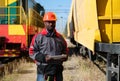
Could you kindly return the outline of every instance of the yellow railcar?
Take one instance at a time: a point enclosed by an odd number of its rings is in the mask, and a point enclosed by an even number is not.
[[[67,25],[68,33],[68,37],[70,37],[72,43],[73,42],[75,45],[76,43],[84,46],[88,53],[90,58],[92,59],[93,55],[92,56],[91,51],[95,53],[94,54],[98,53],[98,54],[102,53],[102,54],[107,56],[108,57],[107,61],[108,65],[107,72],[108,78],[107,76],[107,81],[111,81],[112,80],[110,76],[115,72],[116,73],[118,77],[117,80],[119,81],[120,79],[119,72],[116,72],[120,70],[119,67],[120,69],[119,55],[120,57],[120,33],[119,35],[120,29],[120,0],[72,0],[71,10],[69,15]],[[111,59],[113,60],[114,57],[118,56],[116,57],[118,58],[113,61],[116,61],[115,64],[114,62],[109,59]],[[115,66],[113,67],[111,66],[111,62],[112,64],[113,62]],[[117,68],[115,67],[116,65],[117,67]],[[117,64],[116,63],[117,61]]]

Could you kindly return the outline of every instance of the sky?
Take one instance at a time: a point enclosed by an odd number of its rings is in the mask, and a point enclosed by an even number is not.
[[[73,0],[34,0],[39,3],[44,7],[46,12],[51,11],[55,12],[57,17],[56,30],[61,33],[63,33],[63,32],[65,28],[65,27],[68,17],[70,11],[71,1]]]

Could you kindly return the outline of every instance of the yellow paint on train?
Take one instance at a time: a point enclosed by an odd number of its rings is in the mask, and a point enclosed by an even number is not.
[[[120,42],[120,34],[119,36],[120,28],[120,8],[119,3],[120,5],[120,0],[108,0],[100,1],[102,0],[97,0],[97,5],[96,3],[97,7],[98,21],[100,31],[101,35],[102,42],[112,43],[115,42]]]
[[[8,35],[25,35],[25,33],[24,29],[22,25],[8,25]]]
[[[5,6],[6,5],[6,1],[8,0],[3,0],[0,2],[0,6]]]
[[[7,0],[8,2],[7,1],[8,5],[13,3],[17,1],[18,0]]]
[[[0,6],[8,6],[8,5],[13,3],[17,1],[18,0],[3,0],[0,2]]]
[[[5,57],[6,57],[10,56],[7,54],[2,55]]]
[[[76,41],[81,44],[87,47],[92,50],[94,50],[94,46],[95,42],[109,43],[120,42],[120,34],[119,36],[120,28],[120,8],[119,3],[120,5],[120,0],[72,0],[72,4],[70,14],[68,18],[68,21],[67,25],[68,29],[68,36],[72,35],[71,34],[71,30],[70,30],[73,26],[74,32],[74,37],[75,41]]]

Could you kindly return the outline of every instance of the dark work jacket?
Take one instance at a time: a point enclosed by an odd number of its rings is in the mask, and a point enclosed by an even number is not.
[[[34,60],[35,60],[36,63],[38,67],[37,66],[37,71],[40,75],[42,72],[42,75],[45,71],[45,68],[50,67],[51,69],[56,69],[56,68],[57,67],[63,67],[62,66],[62,64],[63,62],[59,60],[57,61],[52,61],[48,63],[45,61],[45,56],[48,55],[54,56],[55,55],[68,54],[68,51],[67,44],[63,37],[55,30],[54,31],[52,34],[49,34],[46,29],[43,29],[42,32],[39,33],[34,36],[30,45],[29,52],[30,57]],[[51,66],[55,66],[56,66],[55,68],[54,67]],[[50,66],[48,66],[49,64]],[[53,65],[50,65],[51,64]]]

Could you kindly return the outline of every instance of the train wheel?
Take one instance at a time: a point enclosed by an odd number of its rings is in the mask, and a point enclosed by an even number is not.
[[[87,57],[92,61],[96,60],[95,59],[95,55],[93,55],[92,51],[87,48],[83,46],[81,46],[80,49],[80,53],[83,57],[87,58]]]
[[[92,60],[92,52],[88,49],[87,51],[89,59]]]
[[[80,50],[79,51],[80,55],[81,55],[86,58],[87,54],[87,52],[86,47],[82,46],[80,46]]]
[[[91,50],[87,49],[87,53],[90,60],[93,61],[94,61],[96,56],[94,55],[93,54]]]

